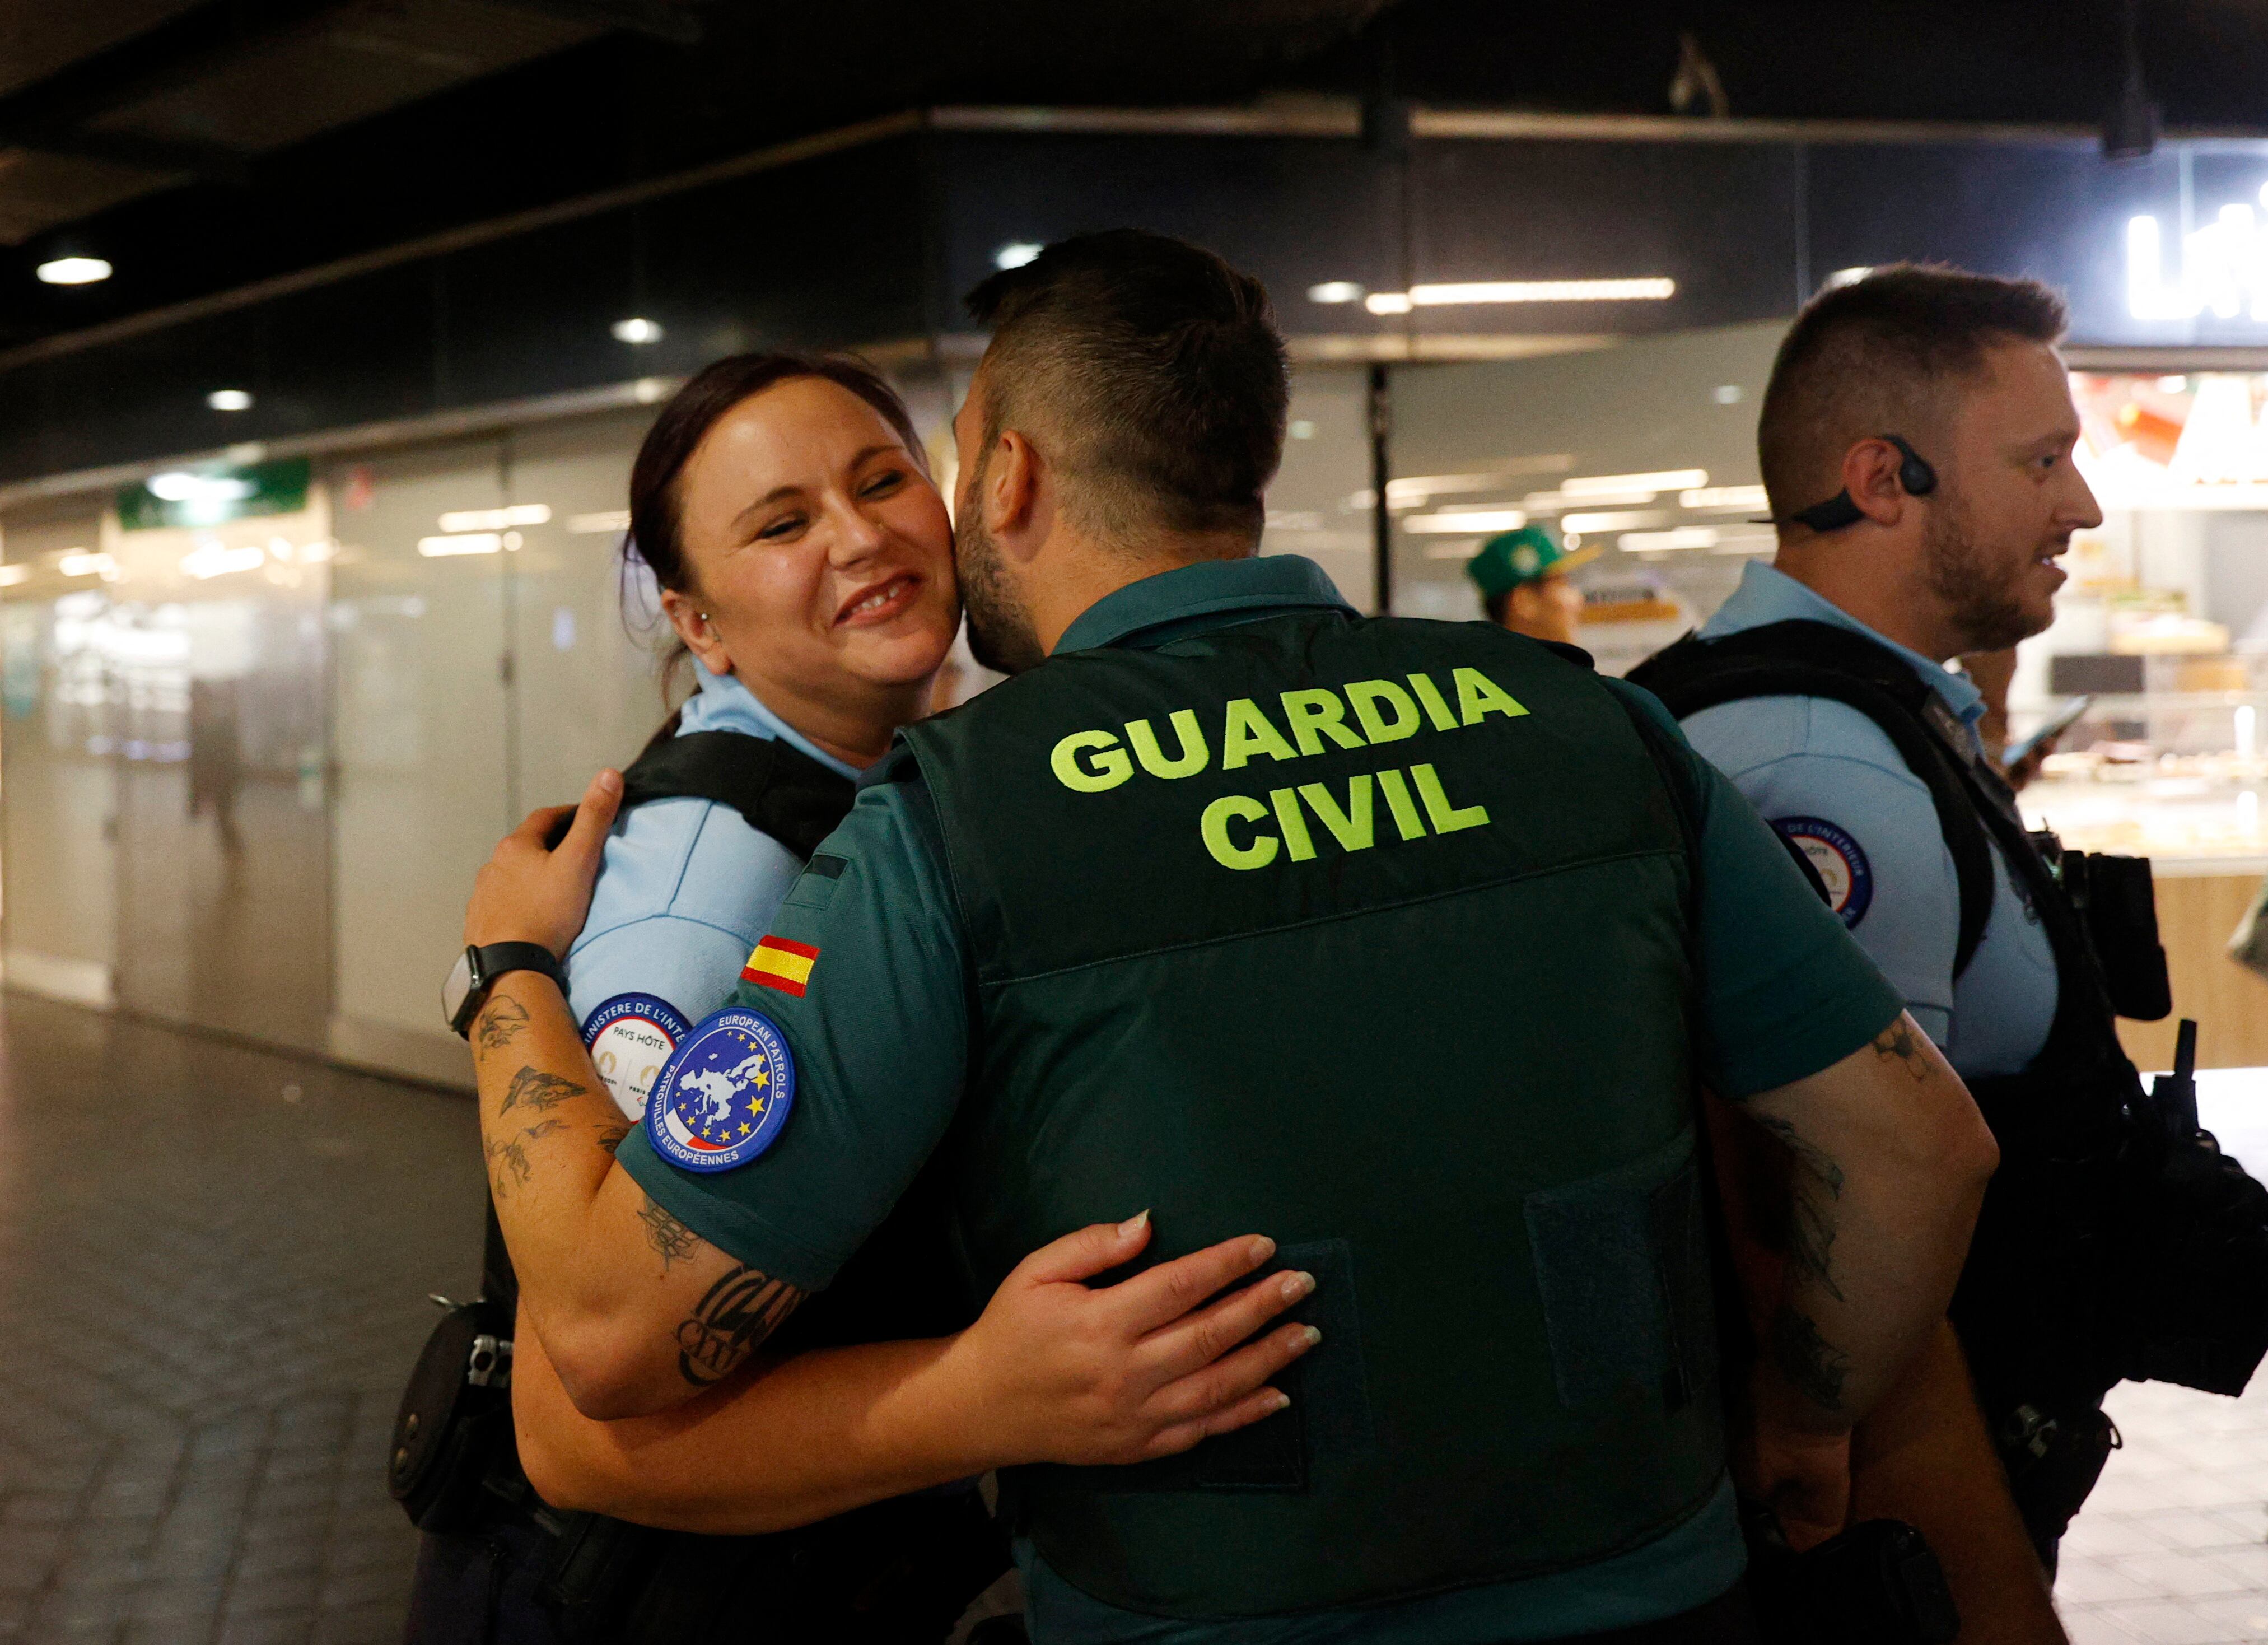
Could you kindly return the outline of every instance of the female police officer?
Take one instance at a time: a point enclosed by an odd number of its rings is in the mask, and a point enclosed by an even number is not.
[[[598,794],[556,852],[563,864],[604,844],[603,872],[562,975],[541,951],[469,962],[451,1014],[461,1031],[480,1016],[475,1056],[487,1061],[543,1027],[513,992],[486,998],[512,964],[546,971],[561,984],[598,1077],[588,1089],[516,1077],[504,1101],[530,1119],[490,1151],[490,1180],[523,1279],[545,1280],[558,1259],[519,1220],[560,1174],[602,1177],[622,1128],[597,1087],[631,1120],[677,1037],[723,1001],[812,847],[850,807],[852,778],[920,712],[959,623],[947,522],[904,408],[884,381],[854,361],[772,355],[720,361],[691,381],[656,421],[631,476],[633,542],[661,586],[664,612],[701,670],[701,690],[630,769],[622,822],[605,837],[610,794]],[[1086,1231],[1037,1252],[958,1341],[959,1385],[975,1406],[1007,1415],[968,1450],[968,1404],[930,1406],[891,1456],[829,1442],[804,1459],[810,1520],[829,1511],[828,1492],[861,1501],[876,1473],[930,1485],[922,1428],[950,1428],[962,1472],[1040,1455],[1070,1462],[1195,1441],[1280,1405],[1260,1383],[1310,1339],[1296,1326],[1209,1369],[1217,1344],[1238,1344],[1294,1297],[1275,1282],[1176,1322],[1187,1297],[1205,1298],[1267,1258],[1266,1241],[1236,1240],[1103,1291],[1077,1283],[1136,1254],[1149,1236],[1141,1220]],[[776,1538],[647,1540],[609,1554],[607,1523],[565,1521],[538,1504],[495,1510],[478,1530],[426,1539],[412,1639],[681,1635],[762,1590],[771,1625],[795,1637],[938,1638],[998,1568],[973,1491],[891,1501],[781,1543]],[[874,1262],[798,1316],[822,1320],[805,1343],[942,1335],[965,1321],[936,1309],[951,1290],[917,1225],[907,1239],[877,1238]],[[831,1354],[822,1372],[723,1389],[675,1419],[768,1426],[814,1437],[896,1377],[906,1362],[880,1346]],[[539,1486],[562,1449],[604,1443],[604,1427],[541,1398],[522,1443]],[[525,1309],[516,1335],[519,1385],[557,1392],[536,1326]],[[654,1207],[644,1226],[665,1272],[693,1237]],[[522,829],[529,845],[564,816],[551,811]]]

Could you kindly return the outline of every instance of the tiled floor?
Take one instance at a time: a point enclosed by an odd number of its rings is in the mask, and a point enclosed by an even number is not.
[[[480,1185],[470,1103],[10,994],[0,1007],[0,1641],[398,1641],[416,1538],[379,1483],[385,1442],[409,1363],[436,1315],[427,1293],[462,1294],[476,1272]]]
[[[434,1317],[426,1293],[463,1294],[476,1270],[480,1184],[469,1103],[11,994],[0,1002],[0,1641],[335,1644],[399,1641],[415,1537],[379,1486],[383,1445],[408,1364]],[[2268,1385],[2237,1402],[2159,1387],[2121,1389],[2112,1404],[2127,1443],[2068,1538],[2058,1597],[2078,1645],[2268,1641]],[[2268,1162],[2268,1095],[2229,1089],[2206,1118],[2241,1156]]]
[[[2110,1408],[2126,1441],[2065,1541],[2057,1597],[2075,1645],[2206,1645],[2206,1641],[2268,1641],[2268,1379],[2263,1379],[2240,1401],[2156,1384],[2121,1386],[2112,1396]]]

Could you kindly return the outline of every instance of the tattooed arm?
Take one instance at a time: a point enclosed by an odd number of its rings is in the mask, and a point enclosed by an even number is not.
[[[1751,1299],[1765,1372],[1757,1391],[1759,1420],[1818,1435],[1847,1433],[1914,1358],[1940,1324],[1962,1263],[1985,1183],[1998,1162],[1997,1147],[1959,1079],[1909,1015],[1902,1014],[1868,1045],[1813,1076],[1747,1098],[1736,1107],[1785,1147],[1788,1158],[1776,1295]]]
[[[689,1398],[732,1373],[801,1299],[799,1291],[735,1262],[659,1208],[615,1164],[612,1152],[627,1131],[590,1059],[565,999],[547,976],[518,970],[498,980],[473,1025],[472,1042],[485,1160],[497,1211],[519,1280],[524,1309],[542,1338],[563,1386],[587,1416],[616,1417],[654,1412]],[[547,851],[543,841],[563,813],[540,810],[504,842],[481,874],[467,916],[468,943],[533,940],[563,954],[580,926],[621,786],[610,771],[593,783],[560,846]]]

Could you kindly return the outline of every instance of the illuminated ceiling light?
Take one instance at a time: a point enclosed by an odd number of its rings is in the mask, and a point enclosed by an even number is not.
[[[426,557],[443,557],[499,553],[504,549],[504,536],[493,532],[425,536],[417,542],[418,554]]]
[[[566,530],[572,535],[602,535],[623,532],[630,528],[630,516],[627,510],[580,514],[569,517],[566,522]]]
[[[1715,528],[1703,527],[1629,532],[1619,535],[1618,545],[1622,550],[1635,552],[1713,549],[1719,544],[1719,535]]]
[[[1013,241],[1003,244],[995,250],[992,258],[995,269],[1007,270],[1025,266],[1035,261],[1045,248],[1042,244],[1033,242]]]
[[[250,409],[254,402],[254,396],[250,392],[239,388],[223,388],[212,391],[206,395],[206,404],[213,410],[224,412],[239,412]]]
[[[74,285],[97,283],[111,277],[114,267],[107,261],[91,256],[68,255],[52,259],[37,265],[36,277],[44,283],[60,285]]]
[[[1712,390],[1712,399],[1716,404],[1727,406],[1739,404],[1745,396],[1744,386],[1738,384],[1725,384],[1718,386]]]
[[[658,322],[648,318],[634,316],[614,322],[610,328],[611,334],[617,341],[634,345],[646,345],[660,341],[665,334],[664,328]]]
[[[1483,535],[1519,528],[1528,521],[1526,512],[1517,509],[1483,510],[1476,509],[1405,517],[1402,522],[1405,529],[1414,533],[1440,535]]]
[[[1561,512],[1572,506],[1607,507],[1636,505],[1653,502],[1659,495],[1655,490],[1649,488],[1624,492],[1600,491],[1577,498],[1557,490],[1544,491],[1528,493],[1521,499],[1521,505],[1532,513]]]
[[[1839,269],[1829,275],[1825,282],[1825,289],[1836,289],[1856,284],[1868,277],[1873,272],[1872,266],[1860,265]]]
[[[1577,534],[1642,529],[1668,524],[1668,516],[1659,510],[1633,510],[1565,514],[1560,521],[1563,531],[1572,535]]]
[[[1410,313],[1413,306],[1410,295],[1405,292],[1373,292],[1363,299],[1366,309],[1373,314],[1381,315],[1402,314]]]
[[[0,586],[11,586],[25,582],[29,579],[32,573],[30,566],[20,564],[0,565]]]
[[[1605,495],[1644,492],[1649,494],[1671,490],[1706,487],[1709,477],[1706,470],[1694,469],[1572,477],[1561,481],[1558,489],[1562,495],[1572,498],[1587,498]]]
[[[57,569],[63,576],[72,578],[92,575],[111,576],[116,572],[115,561],[110,555],[80,548],[65,551],[57,560]]]
[[[547,505],[530,504],[489,510],[460,511],[441,513],[437,523],[443,533],[473,533],[504,530],[518,527],[543,525],[549,521],[553,514]]]
[[[1754,512],[1770,507],[1765,490],[1761,484],[1696,488],[1681,491],[1678,500],[1682,507],[1695,511],[1715,510]]]
[[[186,471],[167,471],[152,476],[146,484],[151,493],[163,501],[184,503],[224,503],[239,501],[254,495],[257,488],[251,480],[229,476],[202,476]]]
[[[1325,282],[1308,287],[1307,294],[1309,301],[1322,305],[1341,305],[1360,300],[1365,295],[1365,288],[1358,284],[1344,280]]]
[[[1664,300],[1675,295],[1675,282],[1668,277],[1479,282],[1414,284],[1406,295],[1409,303],[1422,306],[1491,304],[1642,300]]]

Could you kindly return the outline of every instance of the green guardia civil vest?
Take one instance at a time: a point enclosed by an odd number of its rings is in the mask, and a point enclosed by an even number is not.
[[[906,734],[936,801],[974,963],[972,1064],[951,1148],[957,1239],[979,1295],[1033,1249],[1078,1227],[1152,1209],[1155,1260],[1256,1231],[1320,1281],[1306,1311],[1324,1336],[1285,1381],[1288,1411],[1175,1459],[1130,1468],[1026,1468],[1010,1481],[1025,1528],[1065,1578],[1112,1604],[1174,1617],[1262,1615],[1368,1602],[1556,1571],[1628,1552],[1663,1535],[1712,1496],[1724,1468],[1707,1262],[1695,1170],[1684,837],[1662,774],[1623,704],[1580,662],[1494,628],[1303,610],[1138,650],[1065,653]]]

